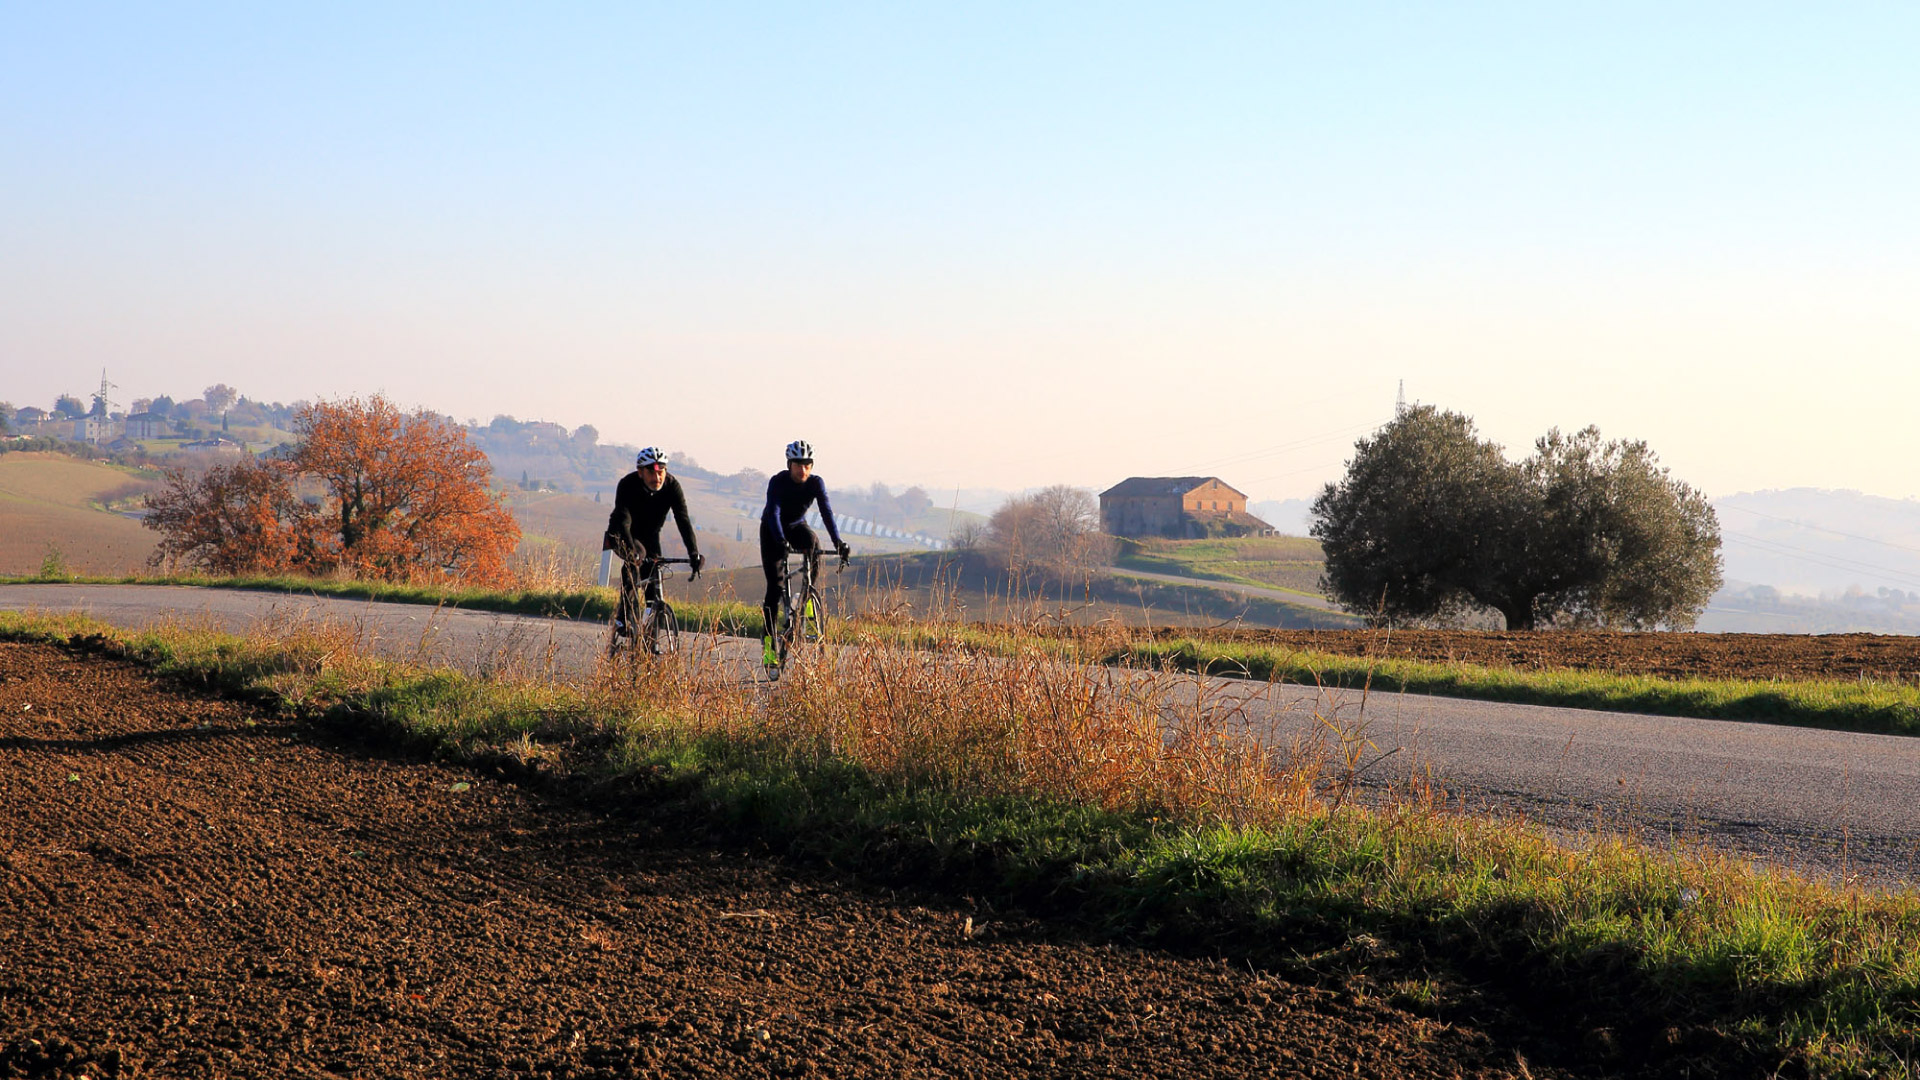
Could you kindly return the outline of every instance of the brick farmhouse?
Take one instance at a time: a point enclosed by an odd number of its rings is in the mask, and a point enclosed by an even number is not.
[[[1272,535],[1274,527],[1247,512],[1247,496],[1215,477],[1131,477],[1099,494],[1102,526],[1110,535],[1133,538],[1146,537],[1199,538],[1213,536]]]

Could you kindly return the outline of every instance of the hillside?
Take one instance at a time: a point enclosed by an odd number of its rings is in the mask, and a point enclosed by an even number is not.
[[[1151,538],[1121,541],[1115,568],[1166,574],[1295,592],[1320,603],[1319,581],[1325,563],[1319,543],[1309,538],[1284,536],[1186,540]]]
[[[1229,624],[1281,628],[1342,628],[1356,625],[1355,620],[1339,614],[1267,598],[1241,595],[1199,582],[1183,584],[1101,575],[1065,586],[1038,574],[1012,575],[981,553],[932,552],[917,554],[856,558],[844,573],[836,574],[827,562],[826,580],[837,610],[847,613],[984,622],[1047,620],[1078,625],[1111,619],[1131,626],[1184,626]],[[738,598],[758,604],[765,582],[758,567],[715,575],[705,594],[718,598]]]
[[[589,583],[597,573],[603,535],[612,505],[611,492],[602,499],[565,492],[508,490],[505,502],[522,527],[522,541],[518,558],[528,565],[542,568],[558,578],[575,583]],[[758,552],[755,544],[737,539],[733,512],[725,499],[715,496],[703,481],[683,480],[701,548],[715,569],[758,565]],[[668,555],[682,556],[685,552],[671,519],[662,534]]]
[[[596,576],[602,537],[612,505],[613,484],[580,493],[507,487],[502,494],[523,529],[519,560],[552,576],[581,583]],[[757,532],[766,476],[717,476],[698,469],[683,473],[675,468],[686,494],[700,544],[714,570],[759,567]],[[846,539],[862,556],[923,550],[919,543],[860,532],[855,522],[873,519],[856,517],[849,509],[871,511],[878,501],[869,493],[859,491],[833,499]],[[948,512],[923,508],[913,515],[895,517],[903,531],[935,532],[930,520],[945,517]],[[662,535],[668,555],[684,555],[675,525],[670,520]]]
[[[80,460],[56,453],[24,452],[0,455],[0,574],[31,574],[40,570],[50,551],[56,551],[68,570],[79,573],[119,574],[140,568],[155,547],[156,536],[124,511],[158,484],[152,473],[102,463]]]
[[[1920,591],[1920,500],[1886,498],[1854,492],[1803,488],[1743,493],[1714,500],[1725,544],[1726,574],[1728,580],[1768,585],[1784,593],[1807,596],[1844,594],[1850,587],[1871,594],[1883,588]]]

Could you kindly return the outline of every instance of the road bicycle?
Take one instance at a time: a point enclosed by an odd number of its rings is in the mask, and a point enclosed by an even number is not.
[[[782,591],[778,594],[773,633],[775,652],[772,662],[766,663],[770,680],[777,680],[791,657],[804,645],[816,644],[824,637],[825,601],[814,581],[814,561],[807,551],[790,550],[782,562]],[[848,559],[844,548],[836,566],[836,572],[843,571]],[[791,564],[796,556],[800,562],[797,567]]]
[[[607,651],[610,658],[617,658],[634,649],[656,656],[676,651],[680,644],[680,625],[675,611],[661,594],[662,569],[668,565],[691,565],[691,560],[684,558],[660,558],[652,561],[652,568],[646,576],[622,574],[623,582],[621,593],[609,630]],[[648,594],[660,595],[660,599],[643,601]]]

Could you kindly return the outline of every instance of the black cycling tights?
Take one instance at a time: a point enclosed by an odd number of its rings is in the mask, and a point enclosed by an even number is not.
[[[763,603],[766,631],[769,635],[773,632],[775,615],[783,592],[783,546],[779,537],[770,527],[763,526],[760,532],[761,561],[767,584]],[[813,577],[818,580],[822,552],[817,537],[811,528],[803,523],[798,523],[787,528],[785,545],[795,551],[806,553],[810,561]]]

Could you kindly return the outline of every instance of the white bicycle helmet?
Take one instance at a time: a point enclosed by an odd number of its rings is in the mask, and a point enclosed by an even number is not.
[[[636,457],[636,468],[644,468],[657,463],[664,465],[668,463],[668,454],[664,451],[652,446],[640,450]]]
[[[795,440],[785,447],[786,459],[790,462],[799,461],[811,464],[813,457],[813,449],[810,443],[803,440]]]

